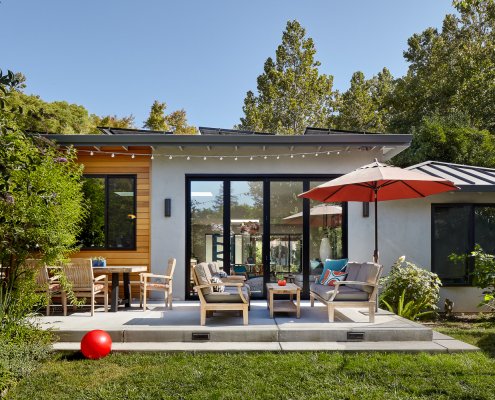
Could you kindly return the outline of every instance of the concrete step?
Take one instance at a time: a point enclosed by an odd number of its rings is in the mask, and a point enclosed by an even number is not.
[[[422,352],[433,353],[453,353],[473,351],[479,351],[477,347],[450,338],[434,341],[403,341],[399,342],[393,341],[369,342],[306,342],[302,341],[294,342],[177,342],[151,342],[113,343],[112,352],[230,352],[280,352],[309,351],[364,352],[391,352],[414,353]],[[54,349],[58,351],[78,351],[80,347],[80,342],[63,342],[54,344]]]

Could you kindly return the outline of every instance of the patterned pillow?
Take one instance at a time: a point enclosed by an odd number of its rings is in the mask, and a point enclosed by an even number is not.
[[[344,281],[348,273],[341,271],[326,270],[322,280],[320,280],[320,284],[330,286],[334,286],[336,281]]]
[[[225,286],[223,285],[219,285],[221,286],[217,286],[213,287],[213,291],[216,292],[224,292],[225,290]],[[211,283],[215,283],[213,284],[219,283],[223,283],[221,279],[217,277],[212,277],[211,279]]]
[[[318,283],[323,284],[325,275],[326,275],[328,270],[339,271],[345,271],[346,267],[347,267],[348,259],[341,259],[335,260],[327,259],[324,264],[324,267],[320,277],[318,281]]]

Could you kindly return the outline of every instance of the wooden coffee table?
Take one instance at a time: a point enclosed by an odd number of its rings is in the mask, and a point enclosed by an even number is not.
[[[270,313],[270,318],[273,318],[273,312],[297,312],[297,318],[300,318],[300,298],[301,288],[293,283],[288,283],[284,286],[280,286],[276,283],[267,283],[266,286],[268,293],[268,298],[267,302]],[[290,298],[289,300],[274,300],[274,294],[289,294]],[[294,293],[296,296],[296,303],[294,303],[293,297]]]

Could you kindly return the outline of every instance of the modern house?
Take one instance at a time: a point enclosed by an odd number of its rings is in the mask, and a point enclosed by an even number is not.
[[[308,296],[309,283],[321,272],[321,259],[346,257],[361,261],[371,260],[373,245],[373,210],[360,203],[336,204],[326,207],[310,200],[297,198],[298,194],[334,177],[348,172],[376,159],[385,162],[408,147],[412,138],[408,135],[366,133],[307,128],[303,135],[291,136],[201,127],[199,135],[177,135],[167,132],[103,128],[103,135],[46,135],[62,146],[77,147],[79,160],[85,167],[85,193],[92,207],[81,238],[83,247],[79,255],[85,257],[104,256],[109,265],[146,265],[152,272],[163,273],[167,257],[177,257],[177,266],[174,278],[174,298],[193,299],[190,267],[193,262],[218,262],[225,270],[246,276],[254,298],[265,297],[265,283],[284,277],[302,286],[304,295]],[[471,245],[477,234],[491,229],[480,222],[487,211],[473,204],[495,203],[487,180],[495,182],[495,170],[457,166],[441,166],[452,173],[447,176],[462,187],[461,193],[439,195],[424,199],[381,203],[379,221],[381,260],[387,272],[395,259],[404,254],[412,261],[439,272],[452,285],[470,285],[466,270],[454,269],[445,258],[454,243],[454,232],[459,233],[458,243]],[[456,311],[475,311],[480,292],[470,287],[448,286],[442,293],[456,302]],[[435,163],[412,167],[425,172],[442,176]],[[467,179],[464,183],[456,179],[456,173]],[[459,173],[457,168],[465,168],[467,172]],[[461,231],[468,238],[463,242]]]

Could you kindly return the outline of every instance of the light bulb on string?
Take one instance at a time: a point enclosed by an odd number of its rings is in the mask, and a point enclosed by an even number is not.
[[[330,155],[330,151],[327,151],[327,155]]]
[[[266,154],[264,157],[265,161],[267,158]]]
[[[172,160],[173,158],[173,156],[171,154],[169,157],[169,160]]]
[[[94,152],[92,150],[90,153],[90,156],[93,156],[94,154]]]
[[[238,159],[237,155],[234,159],[236,162]]]
[[[189,161],[190,159],[190,155],[189,157],[188,155],[186,159]]]
[[[291,153],[290,158],[294,158],[294,155],[292,154]]]
[[[315,157],[318,157],[320,155],[317,153],[315,153]]]
[[[113,159],[115,157],[115,153],[112,153],[111,156]]]
[[[302,158],[305,158],[305,154],[302,154]]]
[[[135,158],[135,154],[132,154],[131,157],[133,160]]]
[[[253,156],[251,156],[250,159],[251,162],[253,160]]]
[[[205,160],[206,162],[207,158],[206,155],[205,157],[204,155],[203,160]]]
[[[151,155],[151,160],[154,160],[154,155]]]
[[[276,158],[278,161],[280,158],[280,156],[278,154]]]
[[[223,159],[222,155],[220,158],[219,156],[219,160],[222,161]]]

